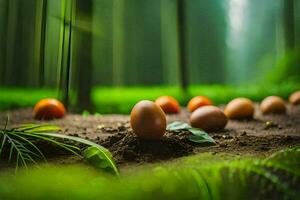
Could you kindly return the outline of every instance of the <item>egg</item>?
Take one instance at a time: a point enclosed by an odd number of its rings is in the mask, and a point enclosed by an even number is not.
[[[33,112],[34,118],[41,120],[44,119],[44,120],[48,120],[56,118],[61,118],[65,116],[66,110],[63,104],[59,101],[57,99],[47,98],[48,99],[43,99],[38,102],[35,106]]]
[[[189,102],[187,106],[188,110],[191,112],[195,111],[198,108],[204,106],[211,105],[213,104],[211,100],[204,96],[197,96],[193,98],[189,101]]]
[[[294,93],[290,95],[289,100],[289,102],[293,105],[299,105],[300,103],[300,91],[298,91],[294,92]]]
[[[260,109],[263,114],[282,114],[286,112],[286,108],[284,100],[280,97],[276,96],[270,96],[266,98],[261,102]]]
[[[197,109],[191,114],[190,119],[190,123],[192,127],[200,128],[201,129],[207,132],[216,132],[224,129],[228,121],[226,116],[218,107],[212,106],[204,106]]]
[[[155,104],[161,107],[163,111],[167,114],[174,114],[179,112],[180,110],[180,106],[177,100],[174,98],[170,96],[162,96],[160,97],[155,100]]]
[[[167,122],[166,121],[166,117],[162,109],[157,105],[154,102],[146,100],[141,100],[143,101],[138,102],[133,108],[131,112],[130,119],[131,126],[135,134],[139,137],[145,139],[159,139],[165,134]]]
[[[248,118],[252,118],[254,113],[254,107],[253,102],[249,99],[240,97],[240,98],[233,99],[233,100],[228,103],[224,111],[225,115],[230,119],[235,119]]]

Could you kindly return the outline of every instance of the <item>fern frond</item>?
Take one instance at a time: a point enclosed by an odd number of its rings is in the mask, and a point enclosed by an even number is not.
[[[44,160],[45,162],[46,160],[46,159],[44,155],[36,145],[34,144],[28,139],[24,137],[22,137],[20,133],[10,133],[14,136],[18,138],[26,143],[36,151],[38,153],[36,153],[32,151],[30,151],[32,154],[39,158]]]
[[[16,140],[12,139],[11,137],[7,135],[8,140],[10,145],[9,160],[9,162],[11,162],[13,153],[14,150],[16,153],[17,159],[16,157],[17,163],[17,167],[19,163],[19,159],[21,159],[21,164],[26,168],[27,168],[27,164],[24,158],[25,155],[29,153],[26,150],[25,152],[25,148],[22,144],[21,146],[21,143]]]
[[[95,147],[96,151],[95,155],[100,159],[96,159],[97,163],[95,161],[90,162],[101,169],[107,168],[111,169],[112,172],[117,175],[119,174],[118,170],[112,158],[112,154],[105,148],[99,145],[87,140],[77,137],[70,136],[54,133],[62,129],[58,127],[51,125],[38,125],[34,124],[22,125],[18,127],[10,129],[7,129],[9,119],[7,118],[6,125],[5,123],[4,129],[0,130],[0,157],[2,156],[4,148],[7,148],[8,154],[8,162],[12,162],[14,160],[16,164],[16,170],[21,166],[27,168],[29,163],[37,164],[36,158],[46,160],[44,155],[40,149],[34,144],[34,141],[39,140],[53,144],[73,154],[82,158],[87,155],[96,157],[93,155],[91,155],[90,151],[82,151],[82,149],[74,145],[66,143],[65,141],[78,143],[83,145],[86,147]],[[89,161],[90,157],[84,157]],[[92,150],[89,148],[85,149],[88,150]],[[85,152],[86,154],[82,153]]]
[[[21,134],[27,136],[38,139],[42,139],[42,140],[56,145],[76,155],[80,157],[81,157],[80,152],[79,154],[80,148],[76,147],[77,146],[67,144],[65,143],[59,142],[54,139],[49,138],[51,137],[46,137],[41,134],[25,133],[27,132]]]

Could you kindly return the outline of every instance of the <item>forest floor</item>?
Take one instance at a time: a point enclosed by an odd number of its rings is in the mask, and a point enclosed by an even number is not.
[[[58,125],[62,128],[61,134],[77,136],[93,141],[109,149],[112,153],[120,169],[142,165],[146,163],[153,163],[171,160],[176,158],[204,152],[209,152],[213,154],[228,153],[239,156],[267,156],[279,150],[300,145],[300,106],[296,107],[289,106],[287,115],[270,115],[264,116],[257,112],[255,114],[254,119],[242,120],[230,120],[224,131],[210,134],[217,143],[213,146],[205,146],[192,143],[185,138],[187,132],[183,131],[179,133],[169,132],[160,140],[153,141],[149,140],[142,140],[136,137],[130,128],[129,115],[99,115],[101,116],[90,115],[86,116],[74,114],[70,114],[62,119],[50,121],[37,121],[32,118],[32,108],[22,109],[9,112],[10,119],[9,126],[13,127],[21,124],[32,123],[38,123]],[[79,162],[81,161],[72,156],[58,154],[50,156],[50,162],[67,164]],[[188,122],[189,113],[183,108],[180,114],[167,116],[168,123],[175,121]],[[1,112],[0,116],[1,122],[5,121],[7,113]],[[1,163],[0,167],[4,168],[8,167]]]

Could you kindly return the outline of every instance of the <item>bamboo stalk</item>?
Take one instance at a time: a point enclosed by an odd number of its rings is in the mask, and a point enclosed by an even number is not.
[[[65,80],[65,86],[64,101],[66,106],[68,107],[70,103],[69,104],[70,98],[70,81],[71,65],[72,59],[71,61],[72,53],[72,40],[73,28],[72,30],[73,22],[73,14],[74,16],[73,9],[74,4],[73,0],[70,0],[70,12],[69,12],[67,24],[68,24],[68,40],[66,46],[66,51],[67,59],[66,63]]]
[[[66,4],[66,0],[62,0],[61,3],[61,19],[60,36],[60,43],[58,51],[59,51],[58,55],[58,61],[57,65],[59,66],[58,69],[59,78],[58,82],[59,82],[58,88],[61,90],[63,90],[63,70],[64,72],[63,63],[63,53],[65,38],[65,22]],[[63,94],[59,95],[62,96],[62,95]]]
[[[124,12],[124,0],[114,0],[113,3],[113,84],[119,86],[123,85],[123,79],[122,74],[123,76],[123,69],[122,71],[124,60],[124,31],[124,26],[123,22]]]
[[[186,92],[188,87],[188,83],[187,60],[187,46],[186,37],[187,39],[186,30],[186,1],[184,0],[177,0],[177,4],[178,26],[178,33],[179,53],[179,67],[180,85],[183,91]]]
[[[284,23],[285,37],[285,41],[286,47],[289,51],[290,50],[295,48],[295,26],[294,7],[294,0],[285,0],[284,3]]]
[[[72,44],[72,26],[73,4],[73,0],[65,0],[63,1],[62,2],[62,23],[61,46],[60,67],[60,85],[59,87],[61,91],[61,96],[62,100],[66,107],[69,107],[69,99],[70,77],[71,64]]]
[[[39,72],[39,84],[40,86],[44,86],[45,82],[44,83],[45,77],[45,49],[46,35],[46,31],[47,25],[46,27],[47,16],[47,12],[48,0],[43,0],[42,3],[42,11],[41,28],[40,53]]]
[[[15,84],[16,82],[15,81],[16,77],[13,78],[13,76],[16,64],[15,63],[15,54],[16,38],[17,33],[18,29],[17,25],[19,14],[19,6],[18,1],[14,0],[10,0],[8,4],[9,4],[8,9],[9,7],[8,14],[8,18],[6,47],[6,63],[5,80],[6,84],[11,85]]]
[[[92,110],[91,96],[92,84],[92,73],[93,69],[92,58],[92,26],[92,20],[93,0],[76,0],[76,9],[74,9],[75,17],[74,19],[75,25],[77,28],[76,23],[81,20],[86,26],[88,26],[86,30],[76,28],[76,41],[75,39],[74,43],[76,43],[76,56],[74,59],[75,61],[71,69],[76,69],[76,87],[77,91],[76,102],[76,106],[75,104],[76,111],[81,112],[84,110]]]
[[[2,22],[1,33],[0,37],[1,41],[0,46],[1,44],[0,65],[1,73],[0,84],[4,84],[3,85],[7,82],[5,80],[6,76],[7,60],[7,53],[6,44],[7,38],[8,22],[8,18],[9,12],[8,14],[9,8],[9,2],[6,0],[4,1],[3,2],[3,13],[1,13],[1,18]]]

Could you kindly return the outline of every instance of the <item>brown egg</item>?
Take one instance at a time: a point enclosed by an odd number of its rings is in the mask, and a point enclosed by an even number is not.
[[[282,114],[286,112],[286,108],[284,100],[280,97],[276,96],[270,96],[266,98],[261,102],[260,109],[263,114]]]
[[[225,114],[228,118],[232,119],[251,118],[253,117],[254,111],[254,107],[253,103],[250,99],[244,98],[238,98],[234,99],[228,103],[224,111]]]
[[[294,105],[299,105],[300,103],[300,91],[298,91],[294,92],[294,93],[290,95],[289,100],[290,103]]]
[[[39,101],[35,106],[33,111],[34,117],[35,119],[44,120],[48,120],[57,118],[61,118],[65,116],[66,112],[66,110],[64,106],[60,101],[56,99],[47,98]]]
[[[213,106],[204,106],[197,109],[191,114],[190,119],[190,123],[192,127],[200,128],[201,129],[207,132],[214,132],[218,131],[223,130],[226,125],[228,120],[227,119],[226,115],[217,107]]]
[[[157,105],[154,102],[146,100],[141,100],[143,101],[138,102],[133,108],[131,112],[131,118],[130,120],[131,126],[134,132],[138,137],[146,139],[158,139],[162,137],[165,133],[166,129],[166,117],[162,109]]]
[[[179,113],[180,109],[180,106],[177,100],[174,98],[170,96],[162,96],[160,97],[155,100],[155,104],[161,107],[163,111],[167,114],[172,114]]]

